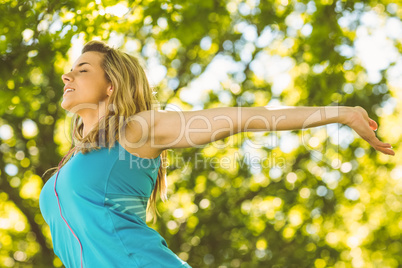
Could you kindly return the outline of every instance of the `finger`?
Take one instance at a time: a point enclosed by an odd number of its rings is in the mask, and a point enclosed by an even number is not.
[[[392,148],[392,145],[388,143],[385,143],[381,141],[377,138],[371,140],[374,145],[379,147],[386,148]]]
[[[387,147],[389,148],[393,146],[389,143],[382,142],[376,135],[374,139],[378,144],[379,146],[383,147]]]
[[[391,155],[395,155],[395,152],[391,149],[385,148],[381,148],[383,149],[378,149],[378,151],[380,151],[384,153],[385,154]]]
[[[371,146],[377,150],[380,150],[392,148],[392,145],[388,143],[385,143],[381,141],[375,136],[370,135],[370,137],[364,138]]]
[[[382,143],[382,141],[379,145],[380,147],[387,148],[392,148],[392,145],[388,143]]]
[[[386,150],[388,151],[390,155],[395,155],[395,152],[393,150],[389,149],[390,150]]]
[[[377,141],[370,143],[373,147],[374,148],[379,151],[385,154],[391,155],[395,155],[395,153],[392,149],[392,148],[391,144],[387,143],[384,143],[378,140]]]
[[[372,130],[377,130],[378,128],[378,124],[373,120],[369,118],[369,125]]]
[[[384,147],[391,147],[393,146],[389,143],[382,142],[378,137],[374,136],[375,137],[370,137],[370,141],[373,143],[374,143],[379,146]]]

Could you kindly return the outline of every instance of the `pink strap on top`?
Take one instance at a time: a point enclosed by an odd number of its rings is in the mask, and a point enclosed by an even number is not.
[[[78,241],[80,245],[81,255],[81,268],[83,268],[82,248],[82,245],[79,239],[69,225],[66,220],[63,216],[61,210],[60,202],[59,199],[58,194],[56,190],[56,184],[58,176],[60,171],[61,165],[66,157],[76,148],[74,147],[69,150],[69,151],[63,158],[60,162],[58,166],[58,171],[55,179],[54,188],[55,195],[57,199],[59,208],[60,214],[62,218],[67,225],[70,230],[74,236]]]

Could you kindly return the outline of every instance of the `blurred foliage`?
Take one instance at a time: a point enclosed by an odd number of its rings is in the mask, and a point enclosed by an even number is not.
[[[145,60],[149,73],[156,72],[163,76],[155,85],[163,106],[176,105],[185,110],[224,106],[301,105],[361,105],[379,124],[378,136],[394,145],[397,157],[380,155],[344,126],[324,127],[303,131],[260,133],[242,133],[202,147],[169,151],[170,200],[158,205],[162,216],[153,227],[165,237],[171,249],[194,267],[401,267],[402,197],[402,172],[401,151],[397,146],[401,141],[401,109],[396,104],[402,100],[401,80],[391,82],[391,77],[401,76],[402,35],[400,30],[383,36],[398,55],[381,66],[374,80],[358,51],[357,38],[363,33],[374,34],[377,28],[389,22],[401,24],[402,8],[400,1],[378,0],[357,1],[219,0],[170,1],[152,0],[119,2],[107,0],[87,1],[28,1],[2,0],[0,9],[0,267],[62,267],[61,261],[53,254],[49,228],[45,223],[38,208],[39,192],[48,176],[40,177],[48,168],[56,166],[68,147],[66,114],[60,107],[63,86],[60,75],[71,67],[74,54],[73,43],[83,43],[94,38],[105,40]],[[202,88],[203,82],[216,79],[209,67],[219,58],[227,60],[226,66],[233,67],[214,88]],[[184,98],[191,90],[191,85],[200,85],[197,101]],[[369,14],[378,20],[372,26],[363,18]]]

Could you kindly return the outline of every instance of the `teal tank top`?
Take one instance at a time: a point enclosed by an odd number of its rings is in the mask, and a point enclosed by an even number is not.
[[[85,154],[79,153],[72,157],[60,170],[57,179],[55,174],[46,182],[41,191],[39,202],[41,212],[50,229],[54,251],[67,268],[96,268],[100,267],[111,268],[141,267],[150,268],[191,267],[169,249],[164,239],[153,229],[147,226],[145,220],[147,203],[155,185],[160,163],[160,156],[153,159],[140,158],[127,151],[117,142],[113,148],[102,148]]]

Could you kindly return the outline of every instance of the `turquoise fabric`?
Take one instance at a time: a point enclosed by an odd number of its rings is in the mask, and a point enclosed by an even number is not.
[[[191,267],[170,250],[162,237],[145,223],[146,209],[147,203],[155,184],[160,163],[160,156],[153,159],[140,158],[127,152],[119,143],[111,149],[104,148],[84,154],[79,153],[74,156],[61,168],[56,184],[56,190],[58,194],[61,210],[61,214],[54,189],[56,174],[51,177],[45,184],[40,195],[40,207],[43,217],[50,227],[54,251],[67,268],[76,268],[81,267],[81,242],[82,248],[82,263],[84,268],[141,267],[148,268]],[[70,228],[66,224],[60,215],[65,218]],[[73,235],[72,230],[77,237]]]

